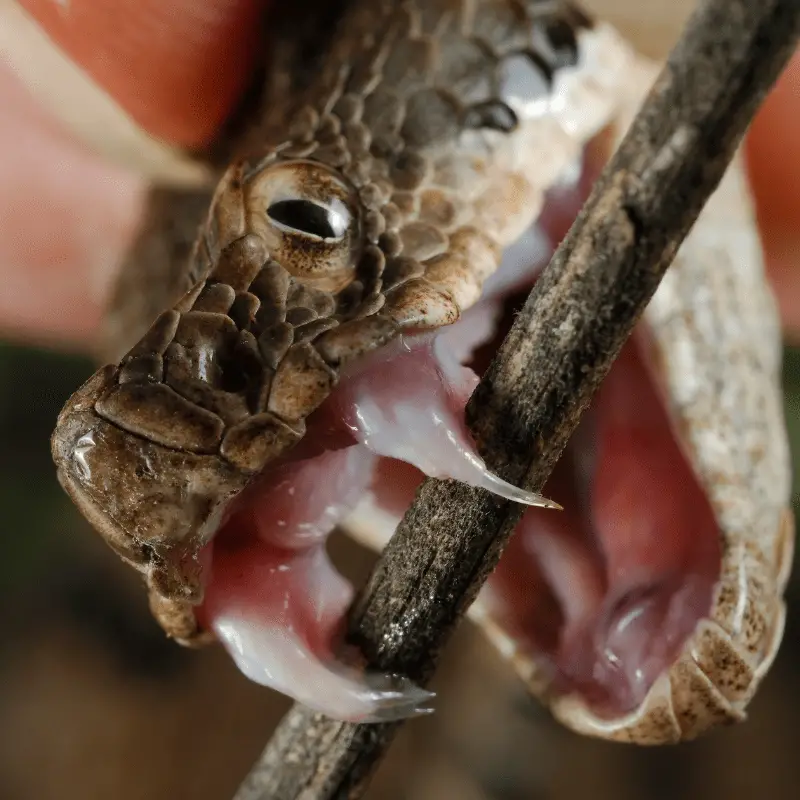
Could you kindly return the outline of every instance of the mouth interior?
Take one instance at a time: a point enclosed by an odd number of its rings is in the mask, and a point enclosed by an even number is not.
[[[531,504],[536,500],[492,476],[476,453],[463,421],[463,408],[477,381],[475,370],[486,366],[513,314],[513,300],[489,297],[447,330],[409,339],[379,353],[343,379],[329,400],[308,421],[308,433],[287,461],[269,468],[237,499],[235,508],[204,554],[209,563],[205,599],[197,614],[202,625],[213,629],[245,675],[332,716],[352,720],[388,720],[416,713],[429,695],[405,681],[364,672],[354,655],[341,649],[343,621],[354,591],[329,562],[324,542],[339,523],[378,547],[387,541],[425,475],[461,480]],[[613,366],[543,492],[564,507],[563,511],[529,507],[480,598],[484,609],[520,654],[536,662],[554,692],[579,694],[595,715],[612,719],[634,711],[660,674],[670,667],[699,621],[708,614],[720,567],[719,531],[710,503],[693,470],[659,389],[657,360],[646,330],[641,325]]]
[[[625,346],[544,489],[566,509],[559,515],[532,508],[526,512],[489,584],[487,605],[493,618],[517,644],[518,650],[539,661],[557,693],[578,693],[596,715],[613,719],[637,708],[658,676],[671,666],[699,621],[709,613],[721,558],[717,523],[709,502],[684,453],[649,368],[646,336],[640,332]]]
[[[668,668],[699,621],[708,614],[720,563],[718,529],[710,504],[683,451],[648,365],[647,337],[639,333],[626,345],[547,484],[544,494],[564,506],[564,511],[528,508],[483,595],[488,613],[521,652],[537,662],[557,692],[579,693],[596,715],[613,718],[636,709],[657,677]],[[349,719],[382,719],[411,712],[423,697],[380,676],[366,676],[339,648],[342,623],[353,589],[333,568],[325,550],[325,540],[335,526],[354,516],[378,546],[388,539],[425,474],[458,474],[459,465],[426,460],[434,449],[465,434],[455,423],[471,390],[470,380],[457,387],[445,379],[441,396],[415,421],[413,404],[431,393],[424,387],[409,398],[410,413],[395,415],[378,444],[379,431],[370,428],[366,437],[351,430],[363,404],[342,413],[341,399],[353,399],[346,384],[312,419],[303,452],[259,478],[240,498],[238,506],[209,547],[213,554],[201,621],[213,628],[247,676],[329,713]],[[431,367],[430,351],[423,348],[392,357],[363,381],[375,403],[392,412],[391,390],[381,401],[381,386],[392,386],[385,369],[392,368],[395,380],[410,381],[414,362]]]

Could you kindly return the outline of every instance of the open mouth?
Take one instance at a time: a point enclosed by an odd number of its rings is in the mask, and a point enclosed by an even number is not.
[[[624,348],[545,488],[566,510],[559,515],[530,510],[525,514],[486,592],[487,613],[516,645],[518,659],[522,654],[537,662],[553,693],[578,694],[596,715],[613,719],[631,712],[640,705],[658,676],[669,668],[701,619],[708,615],[720,567],[719,532],[712,508],[686,457],[650,373],[645,338],[640,331]]]
[[[463,407],[514,311],[510,290],[520,283],[502,272],[481,302],[452,327],[395,342],[344,376],[331,397],[309,418],[307,435],[286,461],[271,467],[240,496],[231,515],[205,551],[208,580],[199,620],[214,631],[247,676],[332,716],[350,720],[386,720],[418,713],[429,694],[405,681],[367,673],[341,645],[342,623],[354,590],[332,567],[325,550],[326,537],[339,524],[375,548],[387,542],[424,476],[457,479],[529,506],[500,563],[475,605],[484,620],[490,620],[495,643],[533,665],[552,693],[578,695],[597,717],[615,719],[637,708],[657,678],[670,666],[702,618],[708,616],[721,561],[719,532],[712,508],[688,458],[659,386],[657,356],[643,325],[624,348],[544,490],[564,511],[536,507],[544,500],[507,484],[489,472],[476,451],[463,422]]]

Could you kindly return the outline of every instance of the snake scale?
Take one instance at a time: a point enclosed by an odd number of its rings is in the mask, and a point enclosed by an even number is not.
[[[195,619],[209,565],[201,554],[221,524],[229,504],[264,470],[287,460],[344,372],[400,337],[449,326],[481,300],[484,282],[498,270],[504,251],[527,231],[544,209],[548,190],[573,175],[587,145],[605,131],[619,137],[655,73],[614,31],[561,0],[354,0],[322,4],[319,12],[285,8],[270,15],[262,79],[205,159],[216,177],[211,185],[193,189],[153,189],[141,233],[128,256],[108,317],[103,367],[72,396],[59,417],[52,444],[60,481],[82,512],[116,552],[146,577],[153,613],[170,637],[194,645],[215,637]],[[718,576],[709,606],[637,707],[612,716],[598,714],[584,698],[553,686],[536,660],[479,599],[471,614],[532,688],[565,724],[584,733],[646,744],[677,741],[740,718],[780,644],[793,531],[788,505],[788,459],[779,392],[779,328],[765,279],[742,162],[738,159],[696,226],[647,311],[646,324],[658,354],[658,370],[671,419],[714,514],[719,536]],[[377,521],[365,512],[346,523],[356,535],[378,546]]]

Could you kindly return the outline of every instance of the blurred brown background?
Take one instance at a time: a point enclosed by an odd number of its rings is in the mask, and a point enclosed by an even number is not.
[[[190,653],[167,642],[149,616],[137,580],[88,529],[57,485],[47,443],[57,413],[69,393],[92,371],[88,360],[0,343],[0,606],[4,635],[0,643],[0,799],[5,800],[176,800],[227,800],[287,706],[285,700],[244,680],[218,648]],[[438,713],[406,728],[373,783],[368,797],[392,800],[516,800],[542,798],[640,799],[791,798],[798,796],[798,713],[800,706],[800,595],[797,576],[789,589],[789,620],[784,644],[776,664],[753,705],[748,723],[685,746],[650,751],[610,745],[574,736],[550,721],[469,625],[449,648],[436,683]],[[608,14],[650,54],[663,54],[678,29],[680,15],[692,2],[654,3],[648,20],[630,16],[631,0],[594,0],[589,7]],[[800,455],[800,350],[787,349],[785,367],[786,405],[795,454]],[[363,575],[371,558],[348,542],[338,541],[335,548],[353,576]]]

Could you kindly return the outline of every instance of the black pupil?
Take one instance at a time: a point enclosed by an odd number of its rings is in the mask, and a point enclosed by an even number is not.
[[[307,200],[286,200],[276,202],[269,206],[267,212],[272,219],[281,224],[299,231],[314,235],[324,239],[332,239],[339,238],[344,231],[335,229],[334,224],[340,220],[332,220],[332,213],[329,209]]]

